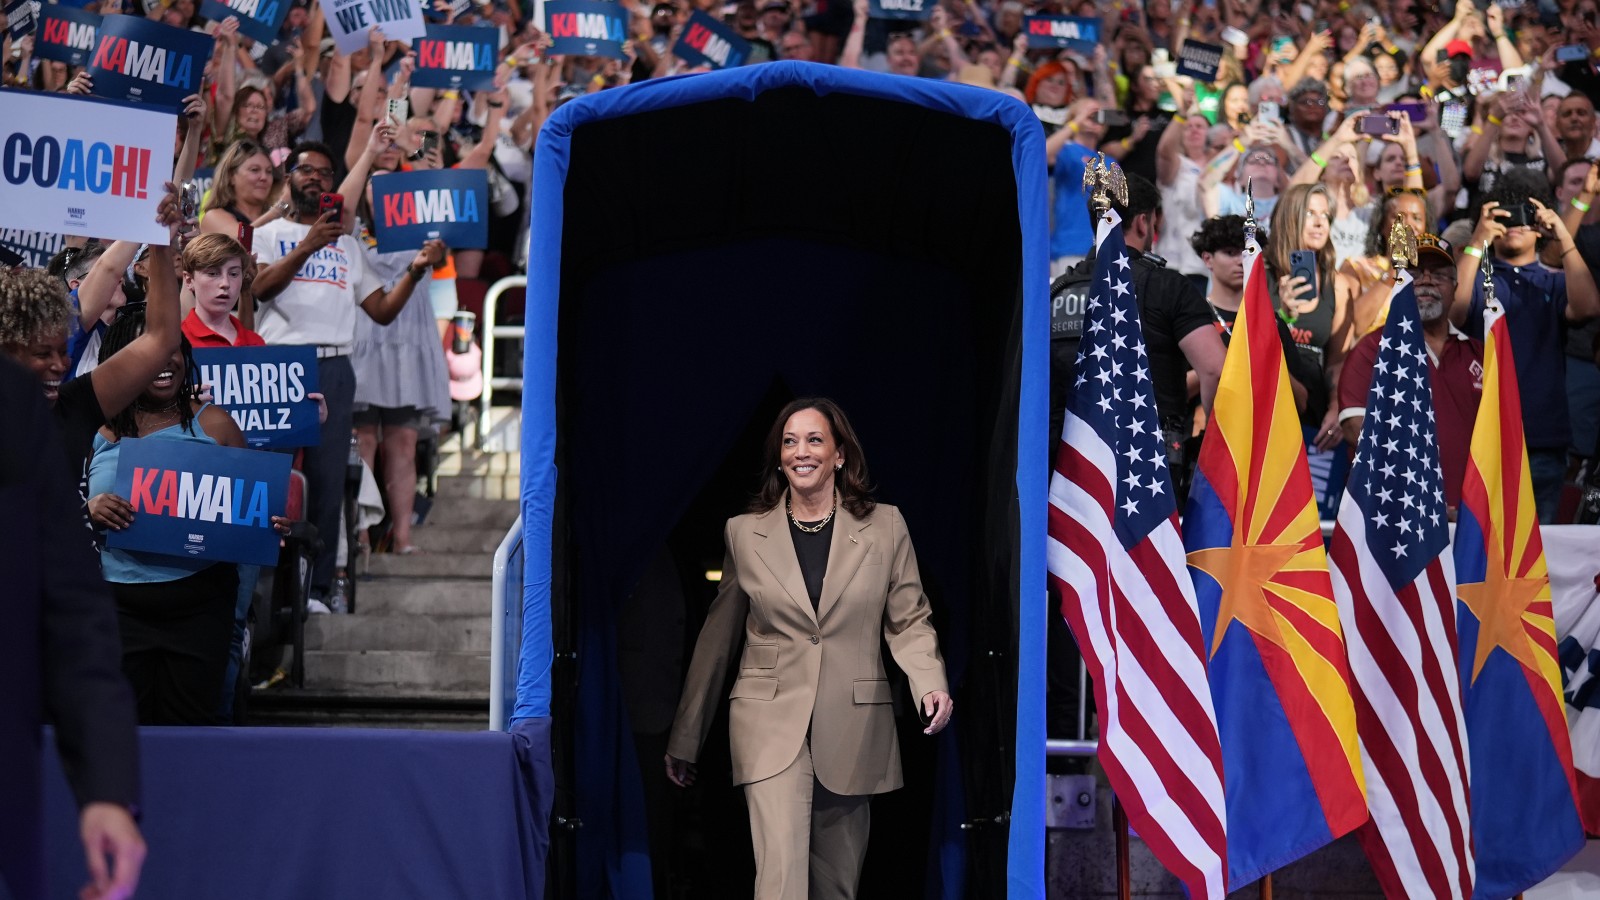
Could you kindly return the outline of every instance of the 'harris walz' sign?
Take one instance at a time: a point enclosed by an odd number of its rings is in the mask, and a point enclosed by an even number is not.
[[[0,228],[0,248],[21,261],[12,264],[41,269],[46,267],[50,259],[65,248],[65,235],[57,233],[33,231],[11,228]]]
[[[548,52],[556,55],[601,56],[622,60],[626,58],[621,46],[628,38],[626,28],[626,12],[619,3],[602,0],[546,0],[545,9],[549,34],[553,42]]]
[[[204,0],[199,11],[204,18],[217,22],[230,18],[239,19],[239,31],[259,43],[269,45],[276,41],[280,27],[290,6],[290,0]]]
[[[317,446],[320,441],[319,405],[307,395],[318,391],[318,370],[315,349],[308,346],[272,346],[268,347],[198,348],[193,351],[201,382],[210,388],[215,403],[230,412],[252,448],[295,448]]]
[[[185,97],[197,93],[213,44],[211,36],[132,16],[110,15],[103,18],[97,34],[95,50],[89,68],[94,95],[176,109],[181,107]]]
[[[247,564],[276,565],[280,538],[271,526],[271,516],[285,513],[290,455],[224,447],[196,442],[129,438],[122,439],[114,491],[129,502],[134,514],[130,527],[108,533],[107,544],[113,548]]]
[[[379,252],[416,249],[427,239],[437,236],[449,247],[471,249],[487,247],[488,237],[488,184],[486,171],[480,168],[391,173],[374,177],[371,182],[374,223]]]
[[[1028,39],[1028,49],[1068,49],[1085,54],[1092,54],[1099,41],[1100,21],[1094,18],[1050,15],[1027,16],[1024,23]]]
[[[416,62],[411,81],[413,86],[463,90],[489,90],[493,88],[496,65],[496,47],[499,31],[469,26],[448,26],[427,24],[425,35],[414,42]]]
[[[38,33],[35,39],[35,55],[40,58],[64,62],[71,66],[83,66],[88,62],[95,46],[97,30],[101,21],[101,15],[84,10],[52,3],[42,8]]]

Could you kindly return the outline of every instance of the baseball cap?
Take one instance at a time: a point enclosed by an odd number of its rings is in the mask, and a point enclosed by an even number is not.
[[[1431,254],[1449,264],[1455,264],[1455,259],[1453,249],[1448,241],[1436,235],[1426,233],[1418,236],[1417,241],[1418,256],[1419,262],[1424,255]]]
[[[1471,59],[1474,56],[1471,44],[1464,40],[1456,39],[1447,43],[1445,47],[1445,52],[1448,57],[1453,57],[1459,55],[1464,55]]]

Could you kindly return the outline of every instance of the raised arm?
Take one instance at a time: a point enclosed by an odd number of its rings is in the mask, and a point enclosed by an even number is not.
[[[133,262],[139,246],[137,242],[119,240],[114,242],[95,260],[94,264],[79,284],[77,289],[80,322],[85,330],[89,330],[106,310],[118,286],[122,283],[127,267]]]
[[[194,94],[185,98],[184,115],[180,120],[185,128],[184,141],[175,164],[173,181],[180,184],[192,178],[198,161],[202,141],[201,137],[208,110],[202,94]]]
[[[863,48],[865,25],[868,19],[868,0],[854,0],[854,18],[838,64],[844,68],[861,69],[860,58]]]
[[[172,251],[169,246],[151,246],[149,258],[145,332],[88,374],[103,415],[109,420],[122,411],[142,393],[153,378],[169,365],[173,353],[180,345],[180,298]],[[179,217],[176,189],[169,181],[167,187],[168,193],[158,207],[158,219],[169,228],[169,239],[176,245],[181,230],[192,228],[192,224]]]
[[[236,92],[236,68],[234,61],[236,57],[238,20],[229,18],[218,24],[214,32],[215,46],[213,53],[216,63],[216,92],[212,131],[214,139],[221,140],[227,134],[231,120],[233,103]]]
[[[419,282],[430,277],[432,267],[444,258],[445,248],[441,241],[434,239],[425,242],[406,272],[396,282],[393,288],[376,290],[361,302],[361,307],[372,320],[381,325],[389,324],[396,318]]]

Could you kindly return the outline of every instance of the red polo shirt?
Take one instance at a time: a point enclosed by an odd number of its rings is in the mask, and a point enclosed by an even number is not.
[[[1446,504],[1452,507],[1459,506],[1472,433],[1483,390],[1483,345],[1451,326],[1449,339],[1438,357],[1429,349],[1429,370]],[[1338,387],[1340,421],[1353,416],[1364,416],[1381,334],[1379,330],[1367,333],[1350,351],[1341,371]]]
[[[191,311],[182,323],[182,332],[193,348],[213,348],[265,346],[265,342],[260,335],[243,327],[237,317],[230,315],[229,319],[237,334],[237,340],[232,343],[212,330],[200,319],[195,310]]]

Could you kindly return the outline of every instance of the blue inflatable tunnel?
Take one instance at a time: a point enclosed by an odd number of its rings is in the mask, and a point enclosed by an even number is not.
[[[645,83],[570,101],[548,120],[535,147],[527,305],[521,505],[525,532],[524,628],[513,729],[549,731],[556,785],[549,860],[552,897],[749,897],[753,870],[742,796],[727,774],[726,707],[703,752],[697,786],[685,792],[666,783],[660,762],[687,659],[719,574],[723,520],[742,511],[757,483],[762,438],[780,405],[800,395],[836,398],[856,424],[880,499],[903,509],[918,556],[958,704],[952,726],[934,739],[921,735],[907,690],[896,688],[907,788],[875,798],[861,897],[1044,897],[1045,515],[1047,470],[1048,316],[1046,176],[1041,125],[1024,105],[993,90],[788,62]]]

